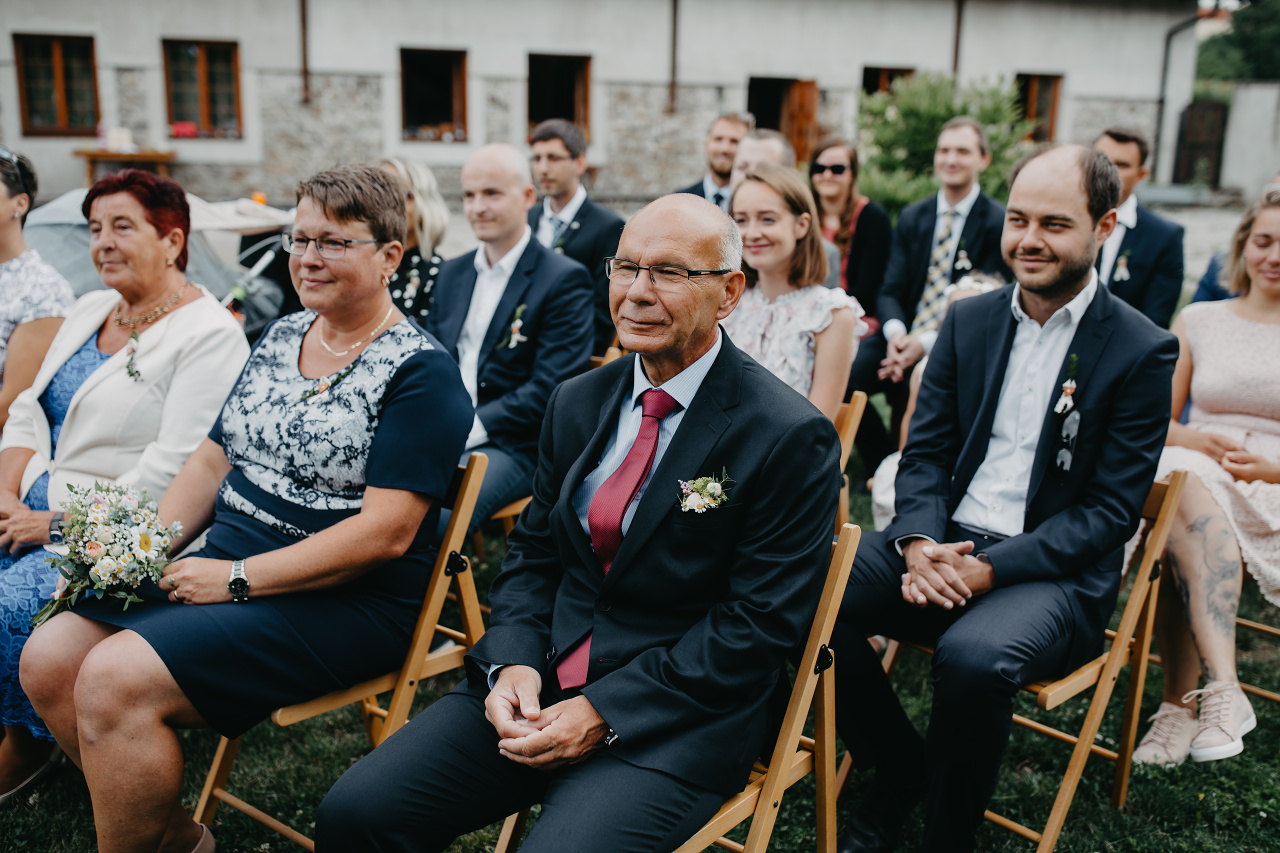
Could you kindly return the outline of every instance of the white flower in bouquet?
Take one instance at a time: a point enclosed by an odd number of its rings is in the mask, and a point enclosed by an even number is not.
[[[133,555],[140,561],[148,561],[156,559],[163,554],[162,537],[158,536],[156,531],[149,526],[139,525],[129,531],[131,538]]]

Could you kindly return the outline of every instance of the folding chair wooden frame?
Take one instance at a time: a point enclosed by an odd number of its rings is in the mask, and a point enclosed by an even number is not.
[[[785,790],[812,772],[816,778],[817,850],[821,853],[836,853],[836,776],[834,713],[834,653],[828,645],[862,532],[856,525],[844,525],[836,540],[822,593],[779,734],[767,767],[757,763],[743,792],[732,796],[698,832],[674,853],[695,853],[713,845],[732,851],[766,852]],[[506,818],[494,853],[512,853],[518,848],[528,816],[528,809]],[[750,817],[752,821],[745,845],[723,838],[724,834]],[[815,710],[815,737],[802,736],[810,708]]]
[[[1040,833],[1009,818],[986,811],[985,818],[1038,844],[1038,853],[1054,850],[1090,754],[1117,762],[1111,804],[1119,810],[1125,804],[1144,688],[1159,586],[1159,564],[1187,476],[1182,470],[1171,473],[1168,483],[1154,483],[1141,515],[1149,523],[1141,562],[1136,570],[1131,570],[1132,586],[1117,629],[1106,633],[1111,642],[1106,652],[1057,681],[1035,683],[1023,688],[1036,696],[1039,709],[1050,710],[1092,688],[1094,693],[1079,734],[1070,734],[1016,714],[1013,721],[1052,738],[1075,745],[1045,828]],[[1120,671],[1126,664],[1131,668],[1119,742],[1114,752],[1094,744]],[[853,762],[847,753],[839,770],[838,789],[843,787]],[[886,672],[891,670],[900,644],[895,641],[886,650],[884,664]],[[931,648],[907,644],[931,654]]]
[[[855,439],[868,402],[867,393],[857,390],[851,397],[850,401],[841,405],[834,423],[839,436],[841,449],[840,468],[842,475],[842,483],[836,521],[837,535],[843,525],[849,523],[850,517],[849,513],[850,489],[848,475],[844,472],[853,448]]]
[[[399,670],[302,703],[277,709],[270,717],[276,725],[287,726],[351,704],[359,703],[370,744],[375,748],[406,723],[418,682],[461,666],[466,653],[484,633],[481,611],[468,561],[459,554],[487,465],[487,456],[473,452],[467,465],[459,468],[443,505],[452,511],[404,663]],[[314,841],[225,790],[242,738],[220,740],[194,815],[196,822],[211,825],[220,802],[228,804],[308,850],[314,850]],[[454,584],[463,628],[461,632],[438,624],[444,604]],[[456,641],[453,647],[430,653],[430,645],[437,632]],[[391,691],[388,707],[381,707],[377,695]]]

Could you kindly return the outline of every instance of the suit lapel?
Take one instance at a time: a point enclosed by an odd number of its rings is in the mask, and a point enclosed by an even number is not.
[[[592,212],[589,208],[592,203],[588,196],[583,202],[563,235],[563,249],[567,252],[570,245],[575,243],[581,234],[587,230],[588,220]]]
[[[457,345],[469,308],[478,274],[474,265],[475,256],[473,252],[467,259],[462,273],[456,282],[452,282],[446,287],[436,289],[440,299],[452,301],[447,310],[436,312],[443,318],[436,328],[438,338],[448,349],[453,357],[457,359]],[[484,251],[483,245],[475,251]]]
[[[530,285],[538,263],[541,246],[533,235],[511,274],[486,332],[479,355],[479,365],[481,369],[501,338],[509,331],[513,316],[523,297]]]
[[[651,477],[605,581],[605,585],[614,584],[644,546],[664,517],[677,506],[677,480],[687,480],[713,473],[702,469],[705,459],[732,421],[725,410],[737,405],[742,367],[741,355],[724,335],[721,351],[680,424],[671,442]]]
[[[1099,362],[1111,334],[1112,295],[1099,285],[1093,300],[1080,323],[1059,373],[1056,388],[1061,388],[1067,379],[1070,358],[1073,353],[1077,357],[1075,405],[1077,409],[1086,405],[1090,377]],[[1060,417],[1053,410],[1060,394],[1053,393],[1046,412],[1034,461],[1027,496],[1027,506],[1029,506],[1043,480],[1051,452],[1058,439]]]

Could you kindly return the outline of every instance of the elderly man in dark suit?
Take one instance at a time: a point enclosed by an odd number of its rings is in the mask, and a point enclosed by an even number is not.
[[[481,147],[463,166],[461,177],[465,213],[481,245],[479,249],[446,262],[440,270],[428,327],[457,361],[477,412],[462,461],[475,449],[487,453],[490,462],[474,512],[473,529],[496,510],[529,494],[536,462],[537,438],[549,397],[555,385],[586,368],[592,347],[592,287],[587,271],[580,263],[548,250],[535,240],[525,218],[536,197],[528,162],[513,145],[493,144]],[[441,536],[448,517],[440,521]]]
[[[1097,264],[1101,283],[1109,288],[1113,294],[1139,310],[1162,328],[1168,328],[1182,291],[1184,274],[1183,227],[1160,217],[1139,204],[1135,193],[1136,187],[1150,174],[1146,164],[1151,145],[1140,132],[1122,128],[1108,128],[1094,143],[1094,148],[1106,156],[1116,166],[1121,182],[1121,198],[1117,210],[1117,227],[1100,250]]]
[[[874,790],[841,836],[841,851],[891,851],[910,807],[926,798],[925,851],[972,850],[1010,730],[1014,698],[1024,683],[1060,675],[1098,653],[1121,583],[1122,547],[1136,529],[1167,432],[1177,340],[1100,286],[1092,265],[1098,248],[1113,229],[1120,182],[1113,166],[1098,152],[1073,145],[1033,155],[1015,169],[1002,243],[1017,284],[954,304],[943,323],[925,372],[896,483],[896,516],[884,533],[864,535],[832,640],[840,655],[836,725],[860,766],[877,768]],[[926,740],[915,733],[864,636],[882,634],[934,645],[932,711]]]
[[[532,163],[535,178],[543,193],[543,201],[528,212],[528,223],[539,243],[558,254],[563,254],[579,262],[588,270],[594,292],[595,319],[593,352],[600,356],[611,344],[616,334],[609,309],[605,259],[615,254],[624,223],[619,215],[592,200],[580,180],[587,167],[587,140],[581,128],[563,119],[550,119],[538,124],[531,137]]]
[[[741,239],[731,220],[706,201],[678,194],[655,201],[630,219],[610,269],[611,304],[623,346],[634,354],[561,385],[551,401],[542,433],[533,500],[511,537],[509,553],[491,592],[492,626],[467,657],[467,679],[349,771],[324,801],[317,826],[319,850],[442,850],[459,834],[481,827],[534,802],[544,803],[523,851],[669,851],[688,839],[744,781],[775,730],[768,713],[775,690],[788,687],[783,663],[804,639],[812,622],[830,552],[832,518],[840,485],[838,437],[816,409],[737,349],[718,326],[742,294]]]
[[[958,116],[945,123],[938,136],[933,167],[941,186],[938,193],[903,209],[894,232],[889,258],[876,310],[882,329],[862,342],[852,368],[848,392],[889,393],[892,402],[906,402],[908,372],[931,350],[947,307],[947,286],[973,270],[1010,278],[999,247],[1005,209],[981,190],[978,180],[991,159],[989,140],[983,126],[972,117]],[[881,461],[898,447],[875,416],[863,420],[856,441],[867,471],[874,471]]]

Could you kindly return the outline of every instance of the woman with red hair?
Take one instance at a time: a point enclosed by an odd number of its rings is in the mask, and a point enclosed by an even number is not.
[[[184,191],[174,182],[144,171],[129,170],[99,179],[86,195],[82,209],[90,224],[90,255],[106,288],[80,297],[57,333],[32,385],[15,399],[0,442],[0,719],[5,729],[0,745],[0,803],[13,796],[49,770],[60,757],[52,737],[18,685],[18,660],[31,630],[31,618],[48,600],[59,577],[41,547],[57,537],[68,486],[92,486],[96,481],[134,484],[158,499],[209,430],[248,355],[248,345],[236,321],[211,294],[185,278],[190,214]]]

